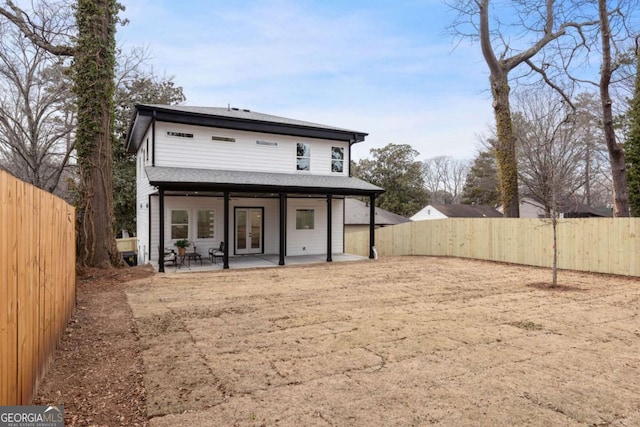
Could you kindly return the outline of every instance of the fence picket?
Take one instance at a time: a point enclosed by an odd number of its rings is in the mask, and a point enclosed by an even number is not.
[[[25,405],[31,403],[39,383],[43,377],[54,350],[70,319],[75,303],[75,239],[74,208],[55,196],[20,181],[5,172],[0,171],[0,227],[2,234],[0,241],[0,405]]]
[[[498,218],[461,218],[413,222],[376,229],[376,246],[380,256],[418,255],[451,256],[489,260],[534,266],[551,267],[553,252],[552,225],[550,220]],[[633,276],[640,276],[640,218],[578,218],[558,220],[558,267],[563,269]],[[369,236],[367,231],[350,233],[345,236],[345,252],[367,256]]]

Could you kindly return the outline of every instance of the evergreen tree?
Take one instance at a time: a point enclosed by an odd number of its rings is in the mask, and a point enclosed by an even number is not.
[[[628,113],[630,126],[625,145],[626,169],[630,208],[631,216],[640,217],[640,50],[637,46],[636,53],[637,69],[635,83],[634,95],[631,101],[630,109]]]
[[[136,104],[161,104],[174,105],[185,101],[182,87],[176,86],[171,78],[167,79],[160,79],[154,76],[140,76],[125,82],[116,90],[115,111],[115,131],[116,137],[113,144],[113,189],[115,224],[115,232],[118,233],[122,230],[126,230],[132,234],[136,229],[136,156],[126,152],[125,142],[129,124]]]
[[[489,149],[478,153],[477,157],[475,158],[467,176],[463,190],[462,199],[462,204],[483,204],[493,206],[499,205],[500,201],[500,193],[496,159],[494,154]]]
[[[385,192],[376,199],[376,206],[394,213],[407,217],[411,216],[424,207],[428,202],[428,194],[424,186],[424,178],[422,172],[422,163],[414,159],[420,154],[409,145],[389,144],[383,148],[370,150],[373,159],[364,159],[353,165],[351,174],[383,188]]]

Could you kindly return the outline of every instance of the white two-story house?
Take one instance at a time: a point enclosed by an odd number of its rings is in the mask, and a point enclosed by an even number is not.
[[[377,195],[384,190],[350,175],[351,145],[364,141],[366,133],[264,114],[240,109],[158,105],[137,105],[127,139],[127,151],[137,154],[137,222],[138,258],[140,262],[158,261],[159,271],[164,271],[164,257],[160,255],[178,239],[189,239],[200,249],[217,248],[224,242],[223,266],[228,269],[230,257],[252,254],[278,254],[280,266],[285,264],[285,256],[326,254],[327,261],[332,261],[332,254],[344,252],[344,196],[368,196],[372,210]],[[373,257],[374,227],[373,221],[370,227],[370,256]]]

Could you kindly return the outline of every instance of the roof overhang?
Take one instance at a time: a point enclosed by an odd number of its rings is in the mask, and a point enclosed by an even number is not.
[[[257,113],[252,113],[247,110],[229,110],[227,115],[225,109],[210,108],[148,105],[136,105],[134,115],[127,135],[126,148],[128,152],[136,153],[155,116],[156,121],[255,132],[342,141],[352,144],[363,141],[368,133],[332,127]]]
[[[146,167],[145,171],[151,185],[162,188],[167,191],[225,191],[243,193],[272,193],[334,195],[354,195],[369,196],[383,193],[384,189],[354,177],[342,176],[324,176],[305,174],[292,174],[201,169],[163,167]]]

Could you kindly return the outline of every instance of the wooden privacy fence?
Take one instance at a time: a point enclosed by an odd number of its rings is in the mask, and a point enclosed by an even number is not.
[[[75,210],[61,199],[14,178],[0,170],[0,384],[0,405],[22,405],[31,403],[38,385],[45,373],[52,355],[71,317],[75,302]]]
[[[551,267],[553,252],[552,226],[550,220],[497,218],[484,219],[450,219],[410,222],[376,230],[375,245],[380,256],[404,255],[450,256],[488,260],[536,266]],[[640,218],[587,218],[583,219],[560,219],[558,226],[558,267],[564,269],[634,276],[640,276]],[[368,231],[345,235],[345,252],[367,256],[369,238]]]

